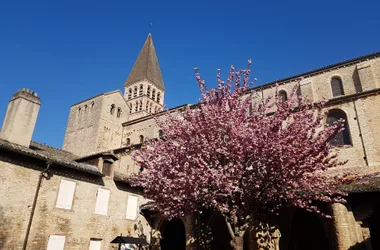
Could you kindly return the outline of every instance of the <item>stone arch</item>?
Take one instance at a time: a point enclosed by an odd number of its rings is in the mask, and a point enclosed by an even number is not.
[[[374,212],[368,219],[368,224],[370,233],[370,237],[372,248],[373,249],[380,249],[380,208],[378,204]]]
[[[326,225],[320,216],[302,209],[297,209],[292,218],[289,231],[288,233],[288,237],[280,237],[280,249],[291,250],[302,250],[306,249],[311,250],[330,250],[332,245],[328,236],[328,233],[326,229]]]
[[[161,220],[158,226],[158,228],[161,234],[160,244],[161,250],[185,250],[186,248],[186,232],[185,225],[182,219],[174,219],[169,221],[167,220]]]
[[[326,124],[330,126],[334,124],[334,122],[339,121],[337,120],[343,119],[344,121],[344,130],[339,132],[331,143],[336,146],[351,145],[352,145],[352,142],[350,130],[347,116],[345,112],[343,110],[339,109],[332,109],[328,111],[328,112],[326,120]]]
[[[342,78],[339,76],[336,75],[332,77],[330,81],[332,96],[334,97],[344,95],[344,90]]]
[[[283,102],[287,101],[288,98],[287,93],[285,90],[281,90],[278,92],[278,96],[279,96],[281,101]]]
[[[212,238],[211,242],[210,247],[211,250],[217,250],[221,249],[226,250],[232,250],[232,248],[230,244],[231,238],[228,231],[224,218],[221,214],[217,213],[213,213],[210,217],[208,224],[211,231]]]

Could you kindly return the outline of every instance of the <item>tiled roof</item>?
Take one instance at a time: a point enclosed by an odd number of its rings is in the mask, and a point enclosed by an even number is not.
[[[252,88],[249,90],[254,90],[258,89],[265,88],[272,86],[276,84],[280,84],[296,80],[302,77],[309,77],[320,74],[326,71],[332,70],[338,68],[347,66],[369,60],[379,57],[380,57],[380,52],[377,52],[373,53],[362,56],[332,64],[299,74],[284,78],[274,81],[259,85]]]
[[[145,79],[151,82],[159,88],[165,90],[164,84],[158,60],[154,46],[151,34],[149,34],[131,71],[124,85],[124,86],[128,86],[137,82],[141,80]]]
[[[366,178],[362,180],[354,182],[350,184],[343,185],[341,186],[341,190],[346,192],[349,193],[360,193],[375,192],[379,192],[380,190],[380,174],[378,175],[370,178]]]
[[[37,159],[42,160],[50,161],[54,164],[61,166],[92,174],[99,176],[102,176],[102,174],[97,167],[88,164],[75,162],[75,159],[79,158],[79,157],[69,152],[52,147],[35,142],[31,142],[29,148],[4,140],[0,139],[0,150],[7,150]]]

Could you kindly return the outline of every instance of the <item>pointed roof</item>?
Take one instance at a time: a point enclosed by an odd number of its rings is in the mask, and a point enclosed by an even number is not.
[[[128,86],[141,80],[146,79],[150,81],[160,89],[165,90],[161,72],[158,60],[154,46],[151,33],[149,33],[147,38],[133,67],[124,85],[124,86]]]

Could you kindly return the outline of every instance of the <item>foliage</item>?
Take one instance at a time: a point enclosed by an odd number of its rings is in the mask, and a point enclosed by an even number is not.
[[[143,186],[147,197],[154,200],[156,208],[167,218],[179,217],[206,208],[210,208],[223,214],[231,226],[234,235],[242,235],[253,218],[277,213],[283,207],[303,208],[309,211],[321,213],[314,202],[319,201],[327,203],[342,202],[342,193],[337,189],[342,180],[325,174],[327,169],[341,165],[329,142],[342,130],[342,120],[329,127],[321,125],[325,115],[322,110],[326,101],[311,103],[298,96],[295,87],[288,100],[284,101],[277,95],[263,99],[254,98],[256,94],[249,86],[250,65],[250,61],[247,69],[236,71],[232,65],[227,81],[222,81],[219,69],[217,75],[218,87],[207,89],[196,68],[196,77],[201,93],[200,103],[190,107],[181,112],[168,112],[165,116],[156,119],[157,124],[163,131],[165,136],[161,139],[147,141],[143,150],[134,152],[133,157],[144,170],[132,179],[135,185]]]

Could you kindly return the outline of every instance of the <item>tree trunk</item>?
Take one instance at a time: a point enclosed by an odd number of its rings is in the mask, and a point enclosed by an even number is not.
[[[230,243],[232,248],[235,250],[243,250],[244,246],[244,238],[239,236],[234,236]]]

